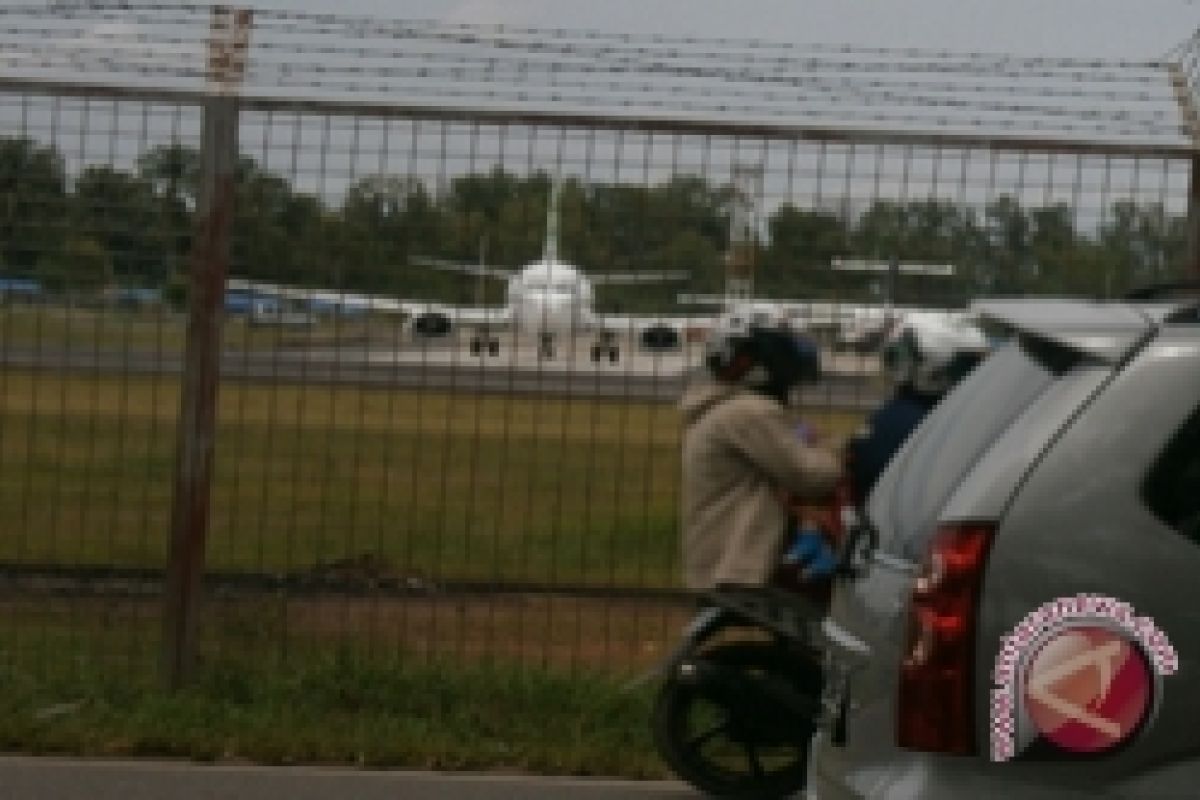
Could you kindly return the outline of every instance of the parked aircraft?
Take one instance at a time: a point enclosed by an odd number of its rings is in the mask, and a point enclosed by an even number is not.
[[[502,331],[510,331],[513,344],[525,336],[535,341],[539,359],[555,358],[564,340],[574,345],[576,334],[591,335],[588,351],[593,361],[618,362],[623,341],[649,351],[677,350],[687,341],[699,341],[718,319],[731,317],[787,323],[821,338],[831,349],[868,353],[876,351],[890,331],[912,314],[946,314],[952,312],[882,303],[864,304],[824,300],[799,300],[731,297],[723,295],[680,294],[676,301],[682,306],[706,305],[712,310],[688,315],[635,316],[597,313],[593,304],[596,285],[657,282],[687,278],[684,272],[588,273],[559,258],[559,185],[553,185],[548,205],[542,258],[515,271],[483,264],[460,264],[425,257],[416,263],[473,276],[482,281],[503,280],[507,291],[504,304],[484,305],[482,291],[475,306],[463,306],[230,279],[225,307],[232,313],[247,312],[269,302],[272,314],[293,310],[317,316],[373,313],[402,315],[416,337],[441,338],[459,329],[470,331],[469,346],[472,356],[499,356]],[[946,274],[952,267],[847,261],[830,265],[837,270],[910,272],[919,268],[923,274]]]
[[[536,341],[539,358],[554,358],[562,341],[579,333],[594,334],[590,349],[592,360],[618,361],[622,336],[631,333],[648,349],[663,349],[678,346],[681,336],[674,326],[662,324],[654,320],[596,313],[593,296],[597,285],[634,284],[687,279],[687,272],[589,273],[559,258],[559,210],[560,184],[554,183],[549,199],[542,257],[516,271],[492,266],[451,263],[434,259],[420,259],[417,263],[479,277],[506,281],[506,299],[504,305],[467,307],[431,304],[415,310],[412,330],[423,336],[442,336],[459,327],[471,329],[470,348],[472,354],[499,355],[500,347],[499,330],[512,330],[517,337],[530,336]]]
[[[893,305],[889,303],[868,304],[823,300],[776,299],[757,298],[743,299],[714,295],[680,294],[676,301],[684,305],[707,305],[718,309],[709,318],[739,318],[752,322],[782,323],[816,336],[832,349],[866,354],[876,351],[890,332],[912,316],[946,316],[958,313],[949,310]]]

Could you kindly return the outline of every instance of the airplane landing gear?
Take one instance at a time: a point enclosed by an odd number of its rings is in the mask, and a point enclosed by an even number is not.
[[[500,346],[498,338],[493,335],[484,333],[485,334],[476,334],[471,337],[469,347],[471,355],[476,356],[480,356],[486,351],[487,355],[495,357],[499,355]]]
[[[602,331],[598,336],[596,341],[591,348],[591,359],[594,363],[598,363],[605,358],[611,363],[616,364],[620,357],[620,350],[616,336],[612,331]]]
[[[595,363],[599,363],[602,359],[606,359],[613,364],[617,363],[620,357],[619,347],[613,344],[594,344],[591,348],[591,360]]]
[[[551,359],[555,357],[554,339],[553,334],[543,333],[539,335],[538,353],[539,359]]]

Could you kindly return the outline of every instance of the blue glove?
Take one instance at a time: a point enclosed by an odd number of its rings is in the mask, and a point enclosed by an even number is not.
[[[798,531],[783,558],[785,563],[801,565],[802,569],[802,577],[807,580],[822,578],[832,575],[837,566],[837,556],[823,534],[815,528],[803,528]]]

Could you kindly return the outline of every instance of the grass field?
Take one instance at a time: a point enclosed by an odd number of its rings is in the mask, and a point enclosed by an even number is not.
[[[312,652],[286,666],[272,658],[225,656],[208,660],[188,690],[168,694],[147,672],[122,672],[81,662],[74,642],[53,642],[50,647],[55,656],[35,665],[0,657],[0,751],[101,756],[145,756],[287,764],[312,763],[440,769],[499,769],[560,774],[666,777],[666,770],[655,754],[649,738],[650,686],[629,691],[619,678],[588,672],[531,671],[496,665],[465,665],[400,659],[370,663],[341,652]]]
[[[413,599],[380,604],[358,599],[209,598],[202,624],[200,663],[186,691],[165,692],[157,667],[160,650],[159,603],[153,598],[27,596],[0,599],[0,750],[102,756],[146,756],[281,763],[329,763],[451,769],[500,769],[563,774],[666,776],[648,738],[652,682],[630,682],[632,673],[658,661],[690,610],[588,602],[547,622],[545,604],[512,599],[488,610],[484,601]],[[490,614],[492,627],[485,634],[477,627]]]
[[[52,588],[0,581],[0,748],[18,751],[384,765],[659,777],[666,774],[648,742],[649,688],[627,689],[628,675],[660,660],[692,609],[678,603],[556,595],[307,595],[284,592],[208,594],[199,622],[199,680],[185,692],[170,695],[159,688],[162,602],[156,592],[59,595]],[[321,574],[359,565],[396,576],[618,586],[673,586],[677,571],[678,415],[669,404],[230,382],[221,387],[208,564],[215,569]],[[176,378],[0,370],[0,562],[160,566],[165,559],[179,390]],[[858,423],[854,415],[826,412],[814,420],[835,438]]]
[[[221,388],[208,562],[214,568],[292,573],[370,555],[376,564],[403,576],[670,586],[675,581],[679,427],[677,413],[669,404],[319,386],[227,383]],[[0,371],[0,561],[159,566],[164,559],[169,517],[179,388],[175,378]],[[855,416],[827,413],[817,422],[837,436],[855,425]]]

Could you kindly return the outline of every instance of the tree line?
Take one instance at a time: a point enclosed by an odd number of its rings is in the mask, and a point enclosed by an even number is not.
[[[1025,208],[1013,196],[1001,195],[979,208],[932,198],[902,202],[879,197],[858,213],[806,209],[785,203],[766,214],[752,248],[757,293],[770,297],[871,299],[880,281],[830,270],[835,257],[956,264],[953,279],[899,278],[897,300],[951,303],[981,294],[1043,294],[1116,295],[1137,286],[1181,277],[1186,271],[1186,217],[1168,213],[1160,203],[1113,202],[1099,225],[1084,229],[1067,203]],[[517,267],[540,256],[551,179],[543,172],[523,177],[501,169],[452,177],[436,188],[412,176],[368,176],[351,183],[339,205],[295,189],[289,181],[243,156],[236,165],[232,275],[257,280],[453,302],[474,302],[479,288],[472,279],[428,267],[429,259]],[[0,139],[0,276],[37,279],[50,292],[90,293],[114,286],[173,288],[184,286],[199,188],[199,152],[181,145],[160,146],[142,154],[131,169],[91,164],[69,178],[63,157],[54,147],[26,138]],[[677,175],[657,185],[595,185],[568,178],[561,189],[561,257],[594,271],[685,270],[691,277],[685,284],[604,287],[597,305],[612,311],[671,308],[677,292],[719,293],[723,286],[735,190],[697,175]],[[494,283],[483,299],[493,302],[500,296]]]

